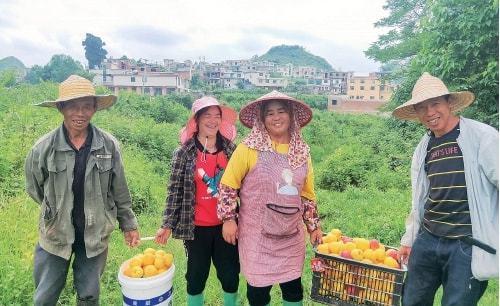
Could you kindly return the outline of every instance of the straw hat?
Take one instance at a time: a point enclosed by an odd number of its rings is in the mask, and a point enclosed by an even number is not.
[[[58,103],[65,102],[76,99],[86,97],[95,97],[97,102],[97,111],[105,109],[113,105],[116,101],[116,96],[112,95],[96,95],[94,87],[92,83],[88,80],[84,78],[77,75],[72,75],[69,77],[59,85],[59,96],[57,100],[53,101],[45,101],[35,105],[37,106],[48,107],[56,107]]]
[[[205,96],[193,102],[192,109],[191,108],[192,114],[185,127],[181,130],[180,137],[181,144],[185,144],[188,140],[192,138],[194,134],[197,130],[197,124],[195,118],[196,113],[202,109],[208,107],[213,106],[217,106],[221,108],[221,123],[219,126],[219,132],[226,138],[232,141],[236,138],[236,129],[235,124],[237,117],[237,113],[229,107],[222,105],[213,97]]]
[[[450,92],[441,79],[433,76],[426,72],[424,72],[422,76],[417,81],[412,92],[412,97],[410,100],[399,106],[393,111],[393,115],[399,119],[419,121],[418,117],[413,106],[429,99],[447,95],[449,95],[449,101],[452,113],[460,111],[470,105],[474,100],[474,94],[468,91],[454,92]]]
[[[293,105],[296,118],[300,127],[304,127],[306,125],[311,121],[312,117],[312,111],[310,107],[302,101],[289,96],[275,90],[255,100],[250,102],[240,110],[239,117],[240,121],[247,127],[252,129],[254,122],[255,118],[259,115],[259,109],[261,104],[265,101],[276,100],[285,101]]]

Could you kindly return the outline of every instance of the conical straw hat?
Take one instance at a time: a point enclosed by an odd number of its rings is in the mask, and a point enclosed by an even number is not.
[[[300,126],[303,127],[311,121],[312,117],[312,111],[310,107],[304,102],[299,100],[277,91],[273,89],[273,91],[255,100],[250,102],[241,109],[239,114],[239,118],[242,123],[248,128],[252,128],[255,120],[259,113],[259,108],[261,103],[265,101],[274,100],[278,100],[285,101],[293,105],[296,113],[296,117]]]

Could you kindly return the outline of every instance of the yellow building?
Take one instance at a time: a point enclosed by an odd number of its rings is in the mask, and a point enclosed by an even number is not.
[[[374,72],[367,75],[351,75],[348,80],[347,85],[347,95],[350,100],[361,101],[372,101],[385,102],[389,100],[394,90],[394,86],[382,80],[380,74]]]

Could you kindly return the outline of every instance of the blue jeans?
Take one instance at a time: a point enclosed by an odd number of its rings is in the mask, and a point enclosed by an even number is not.
[[[441,305],[446,306],[456,305],[475,306],[483,294],[487,286],[487,281],[479,281],[473,277],[471,270],[471,264],[472,246],[459,240],[443,238],[433,235],[422,228],[412,247],[408,264],[408,270],[404,285],[403,298],[403,306],[409,306],[414,305],[423,306],[427,305],[432,306],[435,294],[439,286],[443,285],[443,293]]]
[[[34,270],[35,289],[34,298],[34,306],[53,306],[57,304],[60,295],[66,283],[66,279],[71,260],[66,260],[63,258],[49,253],[43,249],[37,244],[35,249]],[[73,266],[74,286],[77,292],[76,305],[81,306],[99,305],[99,296],[100,290],[99,281],[105,267],[107,256],[107,249],[97,256],[90,258],[86,258],[85,246],[81,245],[73,245]]]

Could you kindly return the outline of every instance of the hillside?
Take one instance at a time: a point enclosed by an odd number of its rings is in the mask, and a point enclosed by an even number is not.
[[[26,68],[25,66],[20,60],[13,56],[9,56],[2,59],[0,59],[0,71],[10,69],[21,70],[25,70]]]
[[[327,231],[336,227],[352,237],[376,238],[388,245],[397,246],[404,229],[404,223],[411,205],[411,194],[409,174],[412,152],[425,130],[416,124],[403,124],[393,119],[364,115],[340,114],[322,111],[315,107],[313,120],[303,130],[304,138],[309,145],[314,166],[316,196],[323,229]],[[12,88],[0,87],[0,237],[0,305],[28,305],[35,289],[33,279],[33,251],[38,239],[39,206],[24,191],[24,160],[30,148],[38,138],[61,124],[63,116],[55,109],[34,107],[35,103],[57,97],[58,85],[48,81],[35,85],[22,83]],[[190,106],[195,96],[176,94],[152,97],[131,92],[121,91],[116,104],[108,110],[97,112],[92,121],[96,126],[112,133],[121,143],[125,170],[134,210],[137,214],[142,237],[153,236],[160,225],[165,204],[166,186],[170,174],[171,156],[179,141],[179,132],[191,115]],[[160,248],[153,241],[143,241],[137,249],[129,249],[123,242],[123,235],[117,229],[111,236],[106,268],[101,279],[101,305],[123,305],[123,296],[117,278],[118,269],[124,261],[149,247]],[[174,280],[174,305],[186,305],[186,281],[184,276],[187,262],[182,241],[173,238],[161,249],[174,254],[175,269]],[[217,99],[236,109],[257,98],[261,93],[234,90],[215,93]],[[321,305],[311,301],[312,274],[310,261],[314,254],[308,242],[302,282],[304,289],[304,305]],[[212,269],[205,290],[205,305],[223,305],[220,283]],[[478,306],[498,305],[498,280],[492,280]],[[69,272],[68,286],[63,290],[58,305],[75,305],[75,293],[72,285],[72,272]],[[321,105],[319,96],[303,95],[298,97],[311,105]],[[246,280],[240,275],[239,296],[245,306]],[[272,289],[272,305],[281,305],[280,289],[276,286]],[[238,142],[250,131],[237,122]],[[100,87],[97,94],[110,93]],[[435,306],[442,300],[437,297]]]
[[[297,45],[292,46],[288,45],[282,45],[278,46],[273,47],[263,55],[258,58],[260,60],[265,60],[277,63],[277,64],[284,65],[290,63],[296,66],[313,66],[320,69],[329,70],[333,70],[332,66],[323,58],[312,54],[307,51],[302,47]]]

